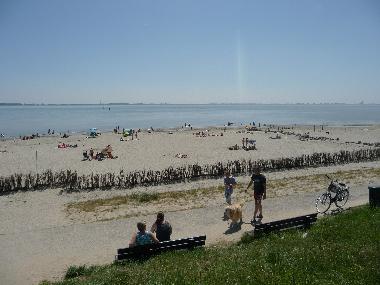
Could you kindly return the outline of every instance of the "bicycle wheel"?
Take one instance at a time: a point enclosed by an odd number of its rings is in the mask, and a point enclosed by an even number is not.
[[[338,193],[337,194],[335,201],[335,205],[340,208],[341,208],[347,203],[349,196],[349,191],[345,189],[346,190],[343,190]]]
[[[316,203],[316,208],[319,213],[324,213],[330,208],[331,202],[331,198],[330,194],[326,192],[327,193],[323,193],[322,195],[317,198]]]

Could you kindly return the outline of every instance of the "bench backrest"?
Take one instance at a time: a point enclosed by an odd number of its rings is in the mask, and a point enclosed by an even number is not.
[[[314,223],[317,219],[317,213],[313,213],[313,214],[306,215],[287,219],[271,222],[262,224],[255,225],[255,227],[254,232],[255,236],[259,235],[263,233],[268,233],[274,231],[279,231],[287,229],[296,228],[307,228]]]
[[[205,235],[201,236],[180,239],[151,244],[132,247],[126,248],[118,249],[115,258],[116,261],[123,260],[129,258],[134,258],[144,256],[148,256],[157,253],[165,251],[181,249],[188,249],[196,247],[205,245],[206,236]]]

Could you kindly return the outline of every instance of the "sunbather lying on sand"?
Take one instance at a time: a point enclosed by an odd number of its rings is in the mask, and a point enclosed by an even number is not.
[[[230,150],[239,150],[239,146],[236,144],[227,148]],[[245,147],[244,145],[243,149]]]
[[[58,148],[75,148],[79,146],[77,144],[71,145],[72,144],[59,143],[58,146]]]
[[[177,153],[175,156],[175,157],[180,158],[186,158],[189,156],[187,154]]]

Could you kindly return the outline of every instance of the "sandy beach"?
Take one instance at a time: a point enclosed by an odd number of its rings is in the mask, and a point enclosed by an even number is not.
[[[295,133],[291,135],[281,135],[281,139],[270,139],[276,135],[272,132],[265,132],[266,128],[262,127],[260,131],[246,132],[244,128],[230,128],[226,130],[213,128],[197,130],[181,129],[160,131],[149,133],[145,131],[139,132],[137,140],[120,141],[121,134],[106,133],[94,138],[89,138],[85,135],[74,135],[67,138],[62,138],[54,136],[37,138],[25,141],[18,139],[14,140],[0,141],[0,157],[2,162],[0,166],[0,175],[5,176],[17,173],[31,173],[42,172],[49,169],[54,171],[67,170],[76,170],[80,174],[114,172],[119,172],[122,168],[126,171],[141,170],[161,170],[170,166],[176,167],[196,163],[201,165],[215,163],[221,161],[244,159],[273,159],[285,157],[291,157],[318,152],[337,152],[341,150],[355,150],[369,147],[361,143],[380,143],[380,125],[371,126],[355,126],[337,127],[324,126],[323,131],[319,125],[314,133],[313,126],[294,127],[290,126],[284,131]],[[95,153],[100,151],[110,144],[117,159],[108,159],[101,161],[82,161],[84,149],[88,151],[93,148]],[[241,147],[243,138],[256,141],[257,150],[253,151],[237,150],[228,150],[230,146],[237,145]],[[335,140],[313,140],[301,141],[296,135],[303,135],[307,133],[312,137],[319,137],[330,138]],[[75,148],[57,148],[60,143],[78,146]],[[204,131],[205,137],[197,136],[193,133]],[[185,154],[187,158],[178,158],[175,154]],[[273,127],[271,131],[276,131],[278,127]]]
[[[160,210],[167,212],[176,229],[174,238],[195,234],[201,231],[208,235],[207,245],[238,240],[243,232],[250,230],[247,225],[235,234],[225,234],[228,224],[220,219],[225,205],[220,179],[207,179],[183,183],[124,189],[99,190],[67,193],[61,189],[48,189],[0,196],[0,250],[1,259],[0,284],[33,284],[44,279],[59,279],[69,265],[111,263],[116,247],[125,246],[134,229],[134,223],[140,219],[153,221],[155,213]],[[69,169],[84,173],[119,172],[121,168],[127,171],[147,169],[159,170],[171,166],[179,166],[196,163],[201,165],[238,159],[261,159],[290,157],[317,152],[332,152],[373,148],[372,144],[380,142],[380,125],[367,126],[324,126],[323,131],[319,125],[314,133],[313,126],[288,126],[283,131],[292,134],[281,134],[281,139],[270,139],[276,136],[274,126],[269,133],[263,127],[260,131],[248,132],[243,128],[196,130],[164,130],[150,133],[143,131],[138,134],[138,140],[120,141],[121,134],[106,133],[94,138],[88,138],[84,135],[74,135],[64,139],[57,137],[43,137],[25,141],[19,139],[15,140],[0,141],[1,176],[36,171],[35,154],[37,150],[37,171],[49,169],[55,171]],[[269,181],[268,188],[267,221],[293,215],[307,213],[315,210],[314,203],[317,194],[325,190],[328,184],[325,173],[349,183],[354,192],[350,207],[368,202],[367,185],[380,183],[380,161],[365,162],[264,173]],[[244,201],[247,221],[252,211],[252,196],[241,191],[249,183],[249,176],[238,176],[238,187],[233,196],[234,201]],[[110,144],[118,159],[82,161],[82,152],[91,148],[98,151]],[[228,147],[235,145],[241,146],[243,137],[256,140],[257,150],[229,150]],[[153,197],[152,201],[142,202],[127,198],[143,192]],[[56,146],[62,142],[79,147],[60,149]],[[310,137],[321,139],[299,140],[300,136],[308,133]],[[17,275],[18,269],[29,273],[24,276]],[[201,137],[194,134],[203,131],[206,135]],[[179,154],[187,154],[186,158],[175,157]]]

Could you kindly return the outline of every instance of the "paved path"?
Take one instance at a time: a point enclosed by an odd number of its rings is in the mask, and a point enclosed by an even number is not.
[[[8,230],[4,232],[0,228],[0,284],[35,284],[44,279],[50,280],[60,278],[69,265],[94,264],[112,263],[117,248],[127,246],[130,237],[136,226],[137,218],[131,218],[104,222],[84,224],[77,224],[40,229],[30,229],[14,232]],[[216,242],[238,240],[244,232],[252,230],[252,226],[248,222],[252,218],[253,208],[252,201],[242,208],[245,222],[240,231],[233,233],[225,233],[229,225],[222,218],[224,207],[220,206],[168,213],[167,217],[173,226],[173,238],[186,237],[201,234],[207,234],[207,244],[211,244]],[[315,212],[315,199],[319,193],[305,193],[295,195],[268,199],[264,201],[264,217],[263,222],[271,221]],[[368,192],[367,185],[351,189],[351,196],[346,208],[368,203]],[[141,218],[147,221],[153,222],[155,217],[151,215]]]

